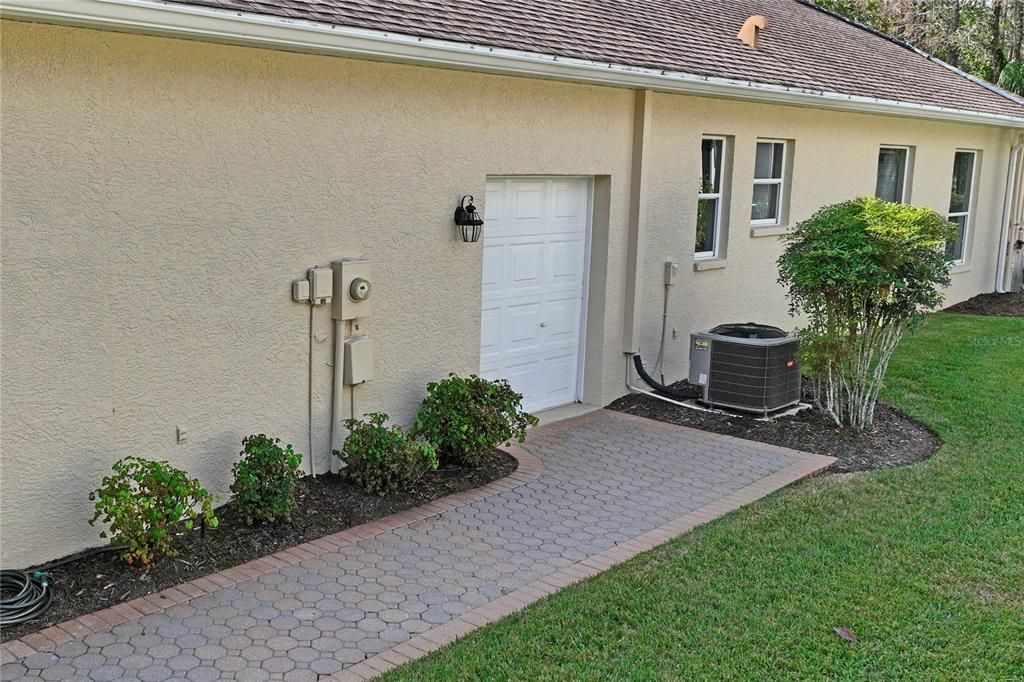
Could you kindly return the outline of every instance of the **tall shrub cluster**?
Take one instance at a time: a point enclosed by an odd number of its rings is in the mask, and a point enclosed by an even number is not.
[[[174,534],[180,525],[191,530],[196,523],[213,528],[217,526],[218,520],[213,511],[211,494],[203,488],[198,480],[189,478],[186,472],[171,466],[167,461],[155,461],[130,456],[113,463],[111,475],[103,478],[100,488],[89,494],[89,499],[95,502],[95,512],[89,523],[100,521],[108,526],[99,536],[108,539],[121,550],[121,556],[129,565],[138,562],[145,566],[159,556],[172,556],[176,553],[173,547]]]
[[[196,479],[165,461],[156,461],[129,455],[112,464],[112,475],[103,478],[100,488],[89,494],[89,499],[95,502],[95,512],[89,524],[101,522],[107,527],[99,534],[121,550],[121,556],[129,565],[138,562],[145,566],[162,557],[175,556],[174,539],[183,530],[192,530],[197,524],[202,528],[217,528],[219,521],[213,510],[214,497]],[[261,434],[248,436],[243,441],[242,459],[233,466],[234,480],[230,488],[235,495],[234,506],[249,524],[287,520],[297,505],[294,491],[300,472],[301,455],[294,452],[291,445],[281,447],[279,440]]]
[[[940,288],[951,283],[944,245],[956,235],[950,221],[930,209],[886,202],[870,196],[823,208],[786,236],[787,247],[779,260],[779,282],[787,288],[792,313],[806,315],[807,325],[800,330],[804,370],[814,382],[816,403],[836,424],[859,431],[872,427],[876,402],[892,353],[905,332],[923,319],[925,313],[941,304]]]
[[[369,414],[362,420],[350,420],[345,423],[352,432],[341,450],[334,453],[345,466],[343,473],[349,480],[368,492],[382,494],[406,488],[428,471],[435,469],[441,464],[477,467],[496,446],[514,439],[524,441],[527,428],[538,420],[521,409],[522,395],[514,391],[506,380],[493,381],[476,376],[461,377],[453,374],[444,380],[430,384],[414,425],[408,433],[396,426],[386,427],[388,416],[382,413]]]
[[[383,495],[407,488],[440,463],[476,467],[493,448],[512,439],[524,440],[527,427],[538,420],[521,409],[522,395],[515,392],[507,382],[452,375],[445,380],[430,384],[415,425],[408,431],[398,426],[387,426],[388,416],[378,412],[345,422],[351,433],[342,450],[333,452],[344,464],[343,476],[368,493]],[[112,472],[88,498],[96,504],[91,523],[102,522],[106,527],[100,534],[120,549],[124,561],[146,565],[161,557],[175,555],[174,537],[197,526],[215,529],[219,522],[213,510],[213,497],[197,480],[166,462],[127,456],[113,464]],[[276,438],[261,434],[244,437],[241,459],[233,465],[233,506],[248,524],[288,521],[297,507],[296,492],[302,456]]]
[[[382,495],[400,490],[407,487],[438,466],[436,446],[430,442],[410,436],[399,426],[387,426],[388,415],[384,413],[372,413],[365,416],[365,420],[349,419],[345,423],[350,432],[341,452],[335,452],[345,465],[344,474],[348,480],[367,492]]]
[[[436,443],[443,459],[454,464],[474,466],[479,464],[484,456],[499,445],[514,439],[523,442],[528,427],[537,424],[538,419],[521,410],[522,395],[513,390],[508,381],[502,380],[493,381],[476,376],[462,377],[451,374],[447,379],[427,385],[427,396],[418,413],[415,430],[420,436]]]
[[[294,489],[300,475],[301,454],[295,452],[291,444],[281,447],[279,439],[260,434],[247,436],[243,441],[242,459],[233,466],[234,479],[230,489],[234,495],[234,504],[249,525],[260,522],[290,521],[292,512],[297,506]]]

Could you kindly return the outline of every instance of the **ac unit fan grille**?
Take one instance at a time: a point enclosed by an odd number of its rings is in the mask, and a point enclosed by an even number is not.
[[[716,340],[712,343],[710,363],[711,377],[708,388],[708,398],[711,403],[757,410],[771,410],[798,401],[800,396],[800,371],[794,359],[798,343],[769,346],[752,345]]]

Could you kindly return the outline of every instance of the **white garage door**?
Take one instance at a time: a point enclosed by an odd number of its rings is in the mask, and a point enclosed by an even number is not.
[[[581,323],[586,272],[585,266],[589,213],[589,182],[584,179],[495,179],[488,182],[485,209],[481,351],[481,376],[508,379],[516,390],[524,395],[524,409],[535,411],[570,403],[577,400],[581,351]]]

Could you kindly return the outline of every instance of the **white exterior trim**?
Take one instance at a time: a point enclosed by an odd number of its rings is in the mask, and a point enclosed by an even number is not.
[[[579,309],[578,326],[575,342],[576,349],[575,378],[572,388],[572,395],[566,402],[538,407],[534,409],[527,407],[530,411],[555,409],[582,401],[586,353],[587,311],[590,297],[589,293],[591,262],[590,262],[593,226],[594,176],[572,174],[568,175],[500,174],[486,176],[486,185],[522,182],[533,183],[564,183],[577,180],[582,186],[585,205],[583,216],[583,231],[581,277],[581,293],[578,303]],[[480,357],[480,376],[489,376],[484,369],[484,359]],[[487,236],[490,226],[485,226],[484,240]],[[488,215],[488,206],[484,204],[484,216]],[[524,294],[516,294],[515,298],[522,299]],[[485,309],[487,303],[484,299]]]
[[[1007,293],[1006,284],[1006,275],[1012,255],[1013,250],[1009,243],[1014,206],[1018,199],[1020,188],[1018,180],[1018,170],[1024,143],[1017,143],[1010,149],[1010,157],[1005,190],[997,253],[997,265],[994,291],[1000,294]]]
[[[778,186],[778,193],[777,214],[774,218],[762,219],[750,219],[751,226],[755,228],[762,227],[772,227],[782,225],[785,195],[787,190],[786,179],[789,169],[786,161],[789,153],[789,145],[787,140],[780,139],[758,138],[755,144],[755,159],[756,157],[756,146],[761,144],[782,145],[782,162],[779,178],[758,178],[755,173],[752,185],[752,190],[758,186]],[[752,197],[752,208],[754,206]]]
[[[336,26],[325,23],[147,0],[0,0],[0,18],[63,24],[341,56],[606,85],[837,110],[1019,128],[1024,128],[1024,117],[986,113],[886,99],[615,64],[508,49],[474,45],[357,28]]]
[[[588,311],[590,302],[591,268],[595,190],[594,176],[584,176],[587,186],[587,208],[584,253],[584,269],[583,294],[581,305],[577,381],[575,399],[576,403],[582,403],[583,399],[586,379],[585,375],[588,344],[587,332],[588,320]]]
[[[719,258],[722,216],[727,173],[726,168],[726,159],[728,155],[728,141],[726,137],[717,135],[702,135],[700,144],[708,140],[721,142],[721,157],[718,164],[719,192],[698,192],[698,214],[699,212],[699,201],[704,200],[716,200],[716,206],[712,239],[713,247],[710,251],[694,252],[694,260],[707,260]],[[703,180],[703,170],[701,166],[701,175]],[[703,157],[700,164],[703,166]]]
[[[901,150],[905,152],[903,177],[901,197],[899,203],[906,204],[910,204],[910,184],[912,179],[911,170],[913,158],[913,147],[905,145],[881,144],[879,147],[879,153],[884,150]],[[876,167],[876,186],[877,184],[877,165]]]
[[[952,220],[958,218],[964,218],[964,228],[961,240],[961,252],[959,258],[949,261],[954,267],[966,265],[968,258],[968,240],[973,228],[974,207],[980,176],[980,171],[978,163],[979,151],[974,149],[957,148],[954,152],[954,160],[957,153],[971,154],[971,184],[967,199],[966,211],[947,212],[947,219]]]

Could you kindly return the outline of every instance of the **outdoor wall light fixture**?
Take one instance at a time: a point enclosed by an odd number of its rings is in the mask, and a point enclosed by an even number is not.
[[[461,233],[462,241],[469,243],[478,242],[481,236],[483,226],[484,222],[473,203],[474,199],[473,195],[464,195],[459,206],[455,209],[454,222],[460,227]]]

